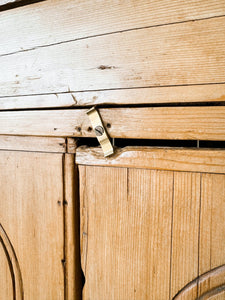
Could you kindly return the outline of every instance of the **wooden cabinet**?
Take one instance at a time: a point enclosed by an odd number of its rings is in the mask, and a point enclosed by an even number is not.
[[[225,68],[225,0],[182,1],[116,0],[31,0],[0,0],[0,225],[0,300],[124,300],[225,300],[225,150]],[[104,158],[101,148],[96,148],[96,133],[106,133],[114,142],[115,152],[110,158]],[[87,111],[96,105],[103,125],[100,131],[88,120]]]
[[[79,165],[80,179],[82,268],[86,279],[83,293],[84,299],[108,300],[145,299],[159,300],[164,299],[213,299],[224,299],[225,287],[225,231],[224,227],[225,211],[225,184],[224,151],[213,150],[209,151],[200,150],[140,148],[131,148],[120,150],[118,155],[108,160],[101,158],[97,149],[80,148],[77,154],[77,161]]]

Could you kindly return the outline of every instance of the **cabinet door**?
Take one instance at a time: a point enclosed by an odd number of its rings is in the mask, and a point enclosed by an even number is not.
[[[222,299],[225,280],[223,267],[225,260],[225,151],[205,150],[137,148],[118,150],[112,158],[104,159],[101,150],[81,147],[77,152],[76,160],[79,165],[80,187],[81,235],[82,266],[85,277],[85,284],[83,292],[83,299],[109,300],[146,299],[158,300],[175,299],[215,299]]]
[[[14,299],[19,300],[23,299],[28,300],[51,300],[64,299],[64,273],[62,261],[64,257],[63,208],[63,154],[10,151],[0,151],[0,189],[1,193],[0,210],[0,300],[7,300]]]

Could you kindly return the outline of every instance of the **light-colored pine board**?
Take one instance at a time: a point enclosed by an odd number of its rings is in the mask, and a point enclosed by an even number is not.
[[[198,251],[199,223],[200,201],[200,173],[174,172],[174,179],[173,214],[172,246],[171,279],[171,297],[173,297],[187,284],[198,276]]]
[[[79,199],[78,188],[79,184],[78,179],[77,168],[75,164],[74,154],[65,154],[64,167],[64,180],[65,198],[64,203],[65,225],[65,268],[66,290],[66,299],[81,300],[82,285],[81,278],[80,253],[79,225]]]
[[[103,167],[79,166],[80,173],[81,221],[82,264],[85,277],[85,284],[83,294],[84,299],[168,299],[169,295],[170,260],[172,206],[173,172]]]
[[[101,109],[99,111],[110,137],[115,138],[161,139],[208,140],[225,140],[225,107],[221,106],[209,107],[170,107],[138,108],[123,108]],[[90,130],[91,124],[86,113],[87,109],[79,109],[75,110],[65,110],[25,111],[0,112],[0,135],[26,135],[68,137],[95,137],[93,130]]]
[[[104,158],[101,147],[93,148],[85,146],[81,146],[76,151],[76,163],[84,165],[93,165],[104,166],[121,167],[128,168],[126,167],[138,168],[166,170],[196,172],[225,173],[225,150],[208,149],[172,148],[141,147],[127,147],[120,149],[115,149],[115,153],[110,157]]]
[[[225,39],[225,17],[221,17],[191,22],[162,26],[119,33],[61,44],[51,46],[0,57],[1,72],[0,77],[0,96],[8,96],[79,91],[98,90],[105,89],[162,86],[216,83],[224,83],[225,53],[224,43]]]
[[[3,286],[0,287],[4,290],[6,287],[6,289],[8,295],[9,285],[10,285],[13,291],[13,299],[23,300],[24,294],[24,290],[21,269],[15,251],[11,242],[10,239],[5,231],[5,230],[1,224],[0,225],[0,240],[4,250],[4,256],[7,257],[8,263],[8,267],[10,270],[11,275],[11,279],[8,278],[5,280],[9,280],[9,282],[5,281],[5,287]],[[3,269],[5,269],[4,266],[3,264]],[[3,295],[5,292],[5,290],[4,292],[3,290]],[[12,286],[9,284],[12,283]]]
[[[59,94],[39,95],[8,97],[0,97],[0,110],[7,110],[31,108],[65,107],[74,107],[94,105],[108,105],[115,104],[119,105],[128,104],[152,104],[157,103],[161,104],[166,103],[184,103],[207,102],[221,102],[225,101],[225,84],[212,84],[208,85],[177,86],[165,87],[157,87],[147,88],[127,89],[111,90],[91,92],[83,92]]]
[[[0,135],[0,150],[18,150],[25,151],[46,152],[58,152],[62,153],[66,152],[66,145],[65,138],[45,137],[23,136],[4,136]]]
[[[210,270],[221,265],[225,265],[225,228],[224,224],[225,216],[225,175],[209,174],[202,174],[201,211],[200,238],[200,262],[199,266],[200,274]],[[204,282],[204,284],[200,285],[200,292],[202,293],[213,287],[217,285],[217,281],[213,282],[212,278],[211,280]]]
[[[0,238],[0,268],[1,272],[0,281],[0,288],[1,292],[0,299],[4,300],[5,299],[13,300],[13,284],[12,277],[11,275],[9,262],[10,262],[7,258],[6,253],[2,244],[3,242]]]
[[[197,293],[196,290],[198,286],[204,286],[206,282],[211,282],[211,287],[209,291],[203,291],[198,293],[198,297],[202,297],[197,299],[201,300],[205,299],[213,299],[215,298],[210,298],[209,295],[212,294],[217,296],[214,300],[224,300],[224,294],[222,294],[225,281],[225,265],[223,265],[210,271],[200,276],[194,280],[194,281],[183,288],[174,299],[175,300],[196,300],[196,297]]]
[[[63,154],[10,151],[0,151],[0,188],[1,192],[0,211],[0,217],[1,223],[11,243],[17,257],[22,276],[24,292],[24,299],[31,299],[35,300],[44,299],[64,299],[64,273],[62,263],[64,256],[63,245],[64,247],[63,195],[63,179],[62,162]]]
[[[214,1],[206,0],[195,2],[191,2],[176,0],[172,2],[168,0],[158,1],[138,0],[140,1],[114,1],[108,0],[104,1],[90,0],[81,1],[77,0],[49,0],[43,2],[17,9],[18,10],[1,13],[0,30],[0,36],[1,44],[0,55],[29,49],[45,45],[103,34],[143,27],[199,19],[225,15],[225,5],[223,1]],[[5,28],[7,28],[8,35],[5,34]],[[1,0],[4,2],[9,0]]]

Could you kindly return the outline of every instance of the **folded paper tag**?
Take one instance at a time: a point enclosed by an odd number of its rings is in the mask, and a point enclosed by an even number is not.
[[[100,144],[103,150],[104,156],[106,157],[114,153],[113,147],[110,141],[106,131],[104,127],[100,116],[98,112],[95,107],[94,107],[87,111],[87,115],[88,115],[92,125],[93,129]]]

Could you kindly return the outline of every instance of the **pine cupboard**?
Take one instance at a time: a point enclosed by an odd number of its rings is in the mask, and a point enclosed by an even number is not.
[[[47,0],[43,1],[13,0],[0,0],[0,251],[0,300],[225,300],[225,72],[225,2],[220,0],[183,1],[113,0]],[[92,106],[98,110],[103,125],[101,132],[106,131],[114,148],[114,154],[104,158],[102,147],[97,146],[96,130],[86,113]]]

